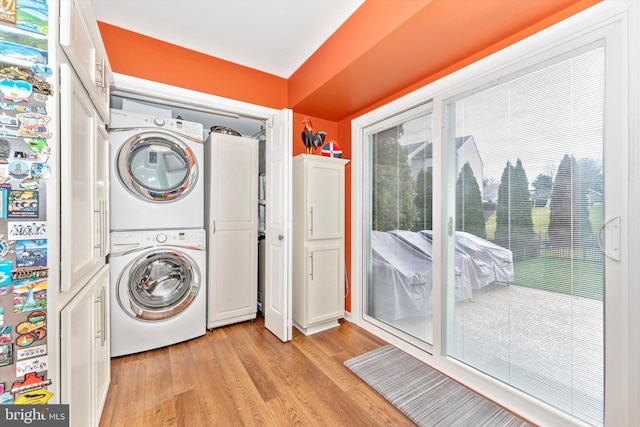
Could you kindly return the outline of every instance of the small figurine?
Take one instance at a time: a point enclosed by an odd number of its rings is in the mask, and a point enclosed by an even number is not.
[[[311,154],[313,149],[316,149],[322,145],[326,136],[326,132],[322,131],[316,132],[314,133],[310,117],[306,117],[303,121],[305,127],[302,133],[302,139],[307,149],[307,154]]]

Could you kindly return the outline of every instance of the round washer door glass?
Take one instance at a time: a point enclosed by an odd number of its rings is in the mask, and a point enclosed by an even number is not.
[[[150,200],[156,202],[170,201],[181,198],[189,193],[196,184],[198,176],[198,165],[195,157],[188,145],[178,138],[167,133],[153,131],[140,133],[128,139],[121,147],[116,158],[116,168],[118,176],[125,187],[135,195],[145,200]]]
[[[194,262],[186,254],[169,250],[159,250],[140,257],[128,264],[121,275],[117,285],[118,302],[125,312],[136,319],[152,321],[166,319],[177,315],[186,309],[194,299],[200,289],[200,274]]]

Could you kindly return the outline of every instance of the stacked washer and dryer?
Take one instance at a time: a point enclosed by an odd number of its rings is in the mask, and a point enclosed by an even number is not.
[[[207,261],[206,234],[204,227],[204,161],[203,124],[112,109],[110,126],[111,204],[111,353],[113,357],[154,349],[188,340],[205,334],[207,313],[206,270]]]

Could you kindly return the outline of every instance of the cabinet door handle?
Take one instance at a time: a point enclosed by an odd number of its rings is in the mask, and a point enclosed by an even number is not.
[[[98,72],[99,77],[97,78],[95,83],[97,87],[101,88],[103,93],[107,93],[106,74],[105,59],[103,58],[100,62],[95,64],[96,69]]]
[[[310,230],[310,235],[313,236],[314,217],[313,216],[313,206],[311,206],[310,209],[310,227],[309,232]]]
[[[107,338],[107,330],[106,332],[107,324],[107,304],[106,287],[102,287],[101,289],[102,313],[101,319],[102,323],[102,346],[104,346],[106,342]]]
[[[93,248],[98,250],[98,257],[102,257],[106,255],[106,245],[105,245],[107,238],[107,225],[106,204],[106,200],[100,200],[98,209],[94,209],[94,214],[98,214],[98,220],[97,218],[96,223],[99,228],[97,235],[97,241]]]
[[[102,91],[103,93],[107,93],[107,89],[106,72],[105,60],[104,57],[101,61],[102,67],[101,66],[102,72]]]
[[[96,333],[95,339],[100,339],[100,345],[104,346],[107,338],[106,329],[106,315],[107,317],[106,308],[106,287],[102,287],[99,294],[95,300],[95,304],[98,305],[97,310],[99,311],[99,315],[98,319],[100,324],[100,329]]]
[[[311,253],[310,256],[311,266],[310,271],[310,275],[312,281],[314,278],[314,268],[313,257],[313,253]]]
[[[104,321],[102,320],[103,316],[103,294],[101,289],[100,293],[96,298],[94,302],[96,306],[96,310],[100,313],[96,320],[100,320],[100,329],[96,331],[95,338],[100,340],[102,346],[104,331],[103,327]]]
[[[94,228],[93,233],[94,237],[96,241],[94,245],[94,249],[98,251],[98,257],[102,256],[102,237],[103,233],[102,228],[103,228],[102,219],[103,218],[102,211],[102,207],[100,202],[100,206],[96,209],[94,209],[94,219],[95,223],[94,227],[100,227],[99,231]]]
[[[103,233],[102,240],[103,251],[102,252],[102,257],[107,255],[108,232],[109,234],[108,219],[107,204],[107,200],[101,200],[102,217],[102,229]]]

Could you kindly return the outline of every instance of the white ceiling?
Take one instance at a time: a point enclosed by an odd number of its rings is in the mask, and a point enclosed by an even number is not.
[[[288,79],[336,29],[362,4],[365,0],[91,0],[93,10],[96,19],[112,25],[265,72]]]

